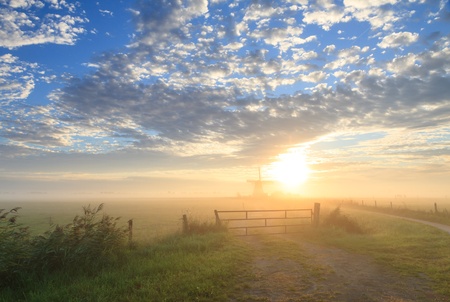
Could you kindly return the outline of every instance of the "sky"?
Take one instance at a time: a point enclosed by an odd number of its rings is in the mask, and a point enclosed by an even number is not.
[[[259,168],[268,194],[284,193],[314,197],[449,197],[450,187],[450,3],[442,0],[298,0],[276,1],[176,0],[126,1],[0,0],[0,201],[16,198],[161,197],[233,196],[251,194]]]

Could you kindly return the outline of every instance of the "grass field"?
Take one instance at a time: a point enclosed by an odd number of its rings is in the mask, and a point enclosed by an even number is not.
[[[134,236],[137,241],[147,241],[163,237],[181,229],[181,219],[184,214],[195,220],[214,221],[214,210],[240,210],[263,209],[291,209],[301,207],[313,208],[314,200],[257,200],[241,198],[211,198],[189,199],[177,199],[141,199],[119,200],[109,200],[105,202],[104,212],[115,217],[121,217],[121,221],[125,226],[128,220],[133,219]],[[65,224],[70,223],[75,215],[82,213],[82,207],[89,204],[95,206],[105,201],[99,200],[78,201],[71,200],[60,202],[56,201],[10,202],[0,202],[0,208],[11,208],[17,206],[22,207],[20,214],[20,222],[30,226],[34,233],[38,234],[48,230],[50,223],[59,224]]]
[[[194,301],[245,301],[246,291],[253,278],[248,267],[256,255],[237,238],[227,233],[217,232],[185,236],[181,235],[181,215],[186,214],[198,221],[214,221],[214,210],[288,209],[312,207],[317,200],[287,201],[257,201],[249,199],[200,199],[134,200],[127,202],[113,201],[105,203],[104,212],[114,217],[121,216],[120,222],[124,224],[130,219],[134,219],[136,248],[126,250],[108,266],[93,272],[86,273],[64,270],[38,276],[31,276],[18,288],[8,288],[0,290],[0,301]],[[402,276],[419,276],[431,281],[434,291],[450,301],[450,235],[431,227],[390,217],[380,214],[345,208],[341,212],[365,231],[361,234],[351,234],[336,226],[322,226],[318,229],[308,227],[297,235],[300,240],[324,246],[340,248],[359,255],[368,255],[381,265],[398,272]],[[19,218],[21,223],[28,225],[37,233],[48,229],[50,218],[54,223],[69,224],[75,215],[80,214],[82,206],[88,204],[97,205],[99,201],[81,202],[39,202],[1,202],[0,208],[22,207]],[[270,249],[261,249],[257,253],[268,253],[277,257],[303,263],[311,275],[319,276],[324,269],[322,265],[304,264],[308,260],[279,238],[273,237],[270,241]],[[322,201],[322,222],[336,206],[336,201]]]
[[[333,208],[340,204],[345,205],[351,203],[359,206],[362,200],[340,199],[276,199],[256,200],[249,198],[212,198],[184,199],[174,198],[172,199],[160,199],[98,200],[35,201],[0,201],[0,208],[11,208],[17,206],[21,206],[21,222],[30,226],[34,233],[38,234],[47,230],[51,222],[57,224],[65,224],[70,223],[74,216],[82,211],[82,207],[90,204],[94,206],[105,202],[105,212],[115,217],[120,217],[124,225],[129,219],[133,219],[136,239],[143,241],[167,235],[181,228],[181,215],[185,214],[198,220],[214,220],[214,210],[248,210],[312,208],[316,202],[322,203],[322,209]],[[450,209],[450,199],[377,199],[377,209],[390,209],[390,201],[395,209],[400,210],[422,211],[428,213],[434,211],[434,203],[436,202],[440,210]],[[364,203],[367,208],[373,208],[374,200],[365,199]]]

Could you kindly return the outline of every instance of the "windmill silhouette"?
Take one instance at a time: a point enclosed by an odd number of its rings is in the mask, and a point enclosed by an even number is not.
[[[261,178],[261,170],[262,169],[258,168],[259,178],[256,180],[247,180],[247,182],[252,183],[254,184],[253,195],[251,196],[260,198],[262,197],[266,197],[266,195],[263,190],[263,183],[268,184],[273,182],[271,181],[263,181]]]

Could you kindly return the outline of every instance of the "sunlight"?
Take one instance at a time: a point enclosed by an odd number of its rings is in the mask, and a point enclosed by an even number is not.
[[[271,178],[281,183],[286,189],[291,190],[296,189],[300,185],[304,183],[307,179],[309,174],[309,170],[304,152],[300,150],[295,150],[287,153],[278,155],[278,160],[270,165],[268,172]]]

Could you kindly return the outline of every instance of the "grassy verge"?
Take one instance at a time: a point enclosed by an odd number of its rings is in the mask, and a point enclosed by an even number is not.
[[[176,235],[171,236],[152,246],[140,247],[130,251],[120,260],[106,268],[88,275],[80,273],[76,274],[65,272],[58,272],[39,278],[32,279],[19,291],[12,289],[0,291],[0,301],[155,301],[226,301],[230,299],[233,293],[233,289],[239,287],[236,278],[246,262],[248,256],[243,246],[234,238],[225,233],[196,234],[188,236]]]
[[[33,236],[28,228],[19,223],[19,207],[0,213],[0,301],[223,301],[228,300],[233,293],[234,286],[238,286],[237,277],[249,256],[242,244],[214,223],[191,221],[183,234],[175,233],[151,244],[135,243],[126,245],[126,228],[115,225],[119,218],[99,214],[103,207],[102,203],[98,208],[83,207],[84,214],[74,218],[72,223],[63,226],[53,225],[50,230],[39,236]]]
[[[407,208],[383,207],[371,206],[355,204],[344,204],[346,208],[363,210],[387,214],[411,218],[433,222],[443,224],[450,225],[450,214],[447,209],[435,212],[436,211],[428,211],[416,209],[416,210]]]
[[[330,245],[345,249],[352,252],[371,256],[378,262],[392,268],[406,276],[416,276],[428,278],[436,292],[450,298],[450,237],[447,233],[426,225],[368,212],[357,211],[346,209],[345,214],[349,219],[357,223],[365,231],[361,234],[349,233],[344,228],[330,226],[321,228],[313,232],[307,232],[300,234],[308,240],[325,245]]]

